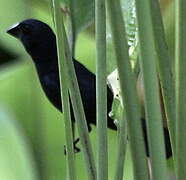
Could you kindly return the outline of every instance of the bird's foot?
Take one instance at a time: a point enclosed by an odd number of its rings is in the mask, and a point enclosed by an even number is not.
[[[76,145],[79,141],[81,139],[77,138],[73,143],[74,149],[74,153],[76,153],[80,152],[80,147],[79,149]],[[64,153],[66,156],[67,153],[67,149],[65,144],[64,146]]]

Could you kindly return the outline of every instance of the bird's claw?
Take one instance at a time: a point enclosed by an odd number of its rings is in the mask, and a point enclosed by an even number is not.
[[[80,152],[80,148],[76,147],[76,145],[79,141],[79,138],[77,138],[73,143],[74,149],[74,153],[76,153]],[[65,144],[64,146],[64,153],[66,156],[67,153],[67,149]]]

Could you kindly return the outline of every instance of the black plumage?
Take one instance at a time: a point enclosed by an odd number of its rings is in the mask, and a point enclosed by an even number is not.
[[[56,36],[48,25],[40,21],[33,19],[28,19],[10,28],[7,32],[17,38],[21,41],[25,49],[31,57],[35,65],[41,85],[46,95],[50,101],[58,110],[62,111],[60,91],[59,77],[58,62],[57,57]],[[74,59],[74,65],[79,86],[86,117],[88,126],[90,132],[90,124],[96,124],[96,79],[95,75],[91,72],[83,65]],[[107,87],[107,98],[108,106],[107,104],[108,114],[111,110],[113,98],[113,94],[111,90]],[[108,115],[108,127],[112,129],[116,130],[116,127],[112,120]],[[72,118],[74,121],[74,116],[72,112]]]
[[[46,95],[50,101],[56,108],[62,112],[62,106],[60,92],[59,75],[57,55],[56,37],[51,28],[46,24],[40,21],[33,19],[27,19],[17,24],[10,28],[7,32],[11,35],[19,39],[22,43],[25,49],[31,57],[35,65],[41,85]],[[94,74],[89,71],[86,67],[74,59],[74,65],[79,86],[86,117],[89,131],[91,131],[90,123],[96,125],[96,78]],[[111,90],[107,87],[107,106],[108,114],[111,110],[113,98],[113,94]],[[167,129],[164,129],[166,146],[167,157],[171,156],[172,152],[171,153],[170,141]],[[145,142],[147,155],[149,156],[147,140],[147,136],[145,122],[142,118],[142,123]],[[115,130],[117,129],[111,118],[107,115],[108,128]],[[72,108],[71,106],[71,112],[72,120],[75,121]]]

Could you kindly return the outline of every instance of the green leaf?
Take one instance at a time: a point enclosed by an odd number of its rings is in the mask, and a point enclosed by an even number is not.
[[[3,111],[2,106],[0,109],[0,141],[1,145],[0,152],[0,170],[1,168],[0,175],[0,179],[6,180],[10,179],[17,180],[23,179],[32,180],[36,180],[37,178],[33,160],[30,153],[28,149],[28,145],[26,144],[25,140],[22,135],[21,131],[14,120],[7,111]]]
[[[84,29],[92,23],[93,23],[94,17],[95,16],[94,13],[95,5],[93,0],[81,0],[77,1],[73,1],[74,5],[73,4],[74,10],[74,18],[76,33],[77,33]]]
[[[135,51],[136,53],[137,39],[137,30],[136,13],[133,0],[121,0],[122,12],[123,16],[125,20],[125,24],[127,37],[129,48],[129,52],[130,58],[133,62],[134,58]],[[115,54],[113,45],[111,31],[109,26],[107,26],[107,73],[109,74],[113,71],[115,70],[116,66]],[[107,16],[107,20],[108,22],[108,18]]]
[[[66,15],[70,15],[70,16],[72,15],[69,11],[71,5],[72,7],[73,17],[72,21],[75,23],[75,27],[76,33],[77,33],[81,31],[91,24],[92,24],[95,16],[94,9],[95,11],[95,5],[94,0],[80,0],[76,1],[66,0],[62,0],[62,9],[65,14],[66,12]]]

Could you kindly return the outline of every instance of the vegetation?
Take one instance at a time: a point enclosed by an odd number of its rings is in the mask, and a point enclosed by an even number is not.
[[[145,155],[145,148],[142,133],[140,117],[141,117],[141,105],[138,101],[136,90],[137,77],[142,75],[144,84],[146,121],[151,159],[151,175],[154,180],[164,180],[171,174],[176,174],[178,180],[184,180],[186,171],[185,160],[185,139],[186,135],[185,126],[185,76],[185,39],[184,34],[186,25],[184,24],[186,3],[182,0],[131,0],[106,0],[81,0],[77,1],[69,0],[30,0],[26,2],[22,0],[7,1],[1,0],[0,33],[0,79],[1,83],[0,90],[0,140],[1,144],[0,155],[0,179],[27,179],[34,180],[38,179],[49,180],[68,179],[73,180],[77,179],[120,180],[124,179],[129,180],[150,180],[148,164]],[[27,18],[36,18],[48,23],[56,33],[57,39],[62,94],[64,114],[59,113],[48,101],[40,87],[33,64],[17,40],[8,36],[5,32],[10,25]],[[74,91],[72,84],[76,84],[76,79],[71,60],[72,55],[97,75],[97,128],[93,126],[93,131],[88,134],[80,98],[78,90]],[[112,89],[117,90],[115,97],[111,114],[118,127],[118,132],[107,130],[105,117],[106,109],[106,92],[106,77],[117,68],[118,75],[113,74],[115,81],[119,77],[119,87],[111,80]],[[166,160],[165,156],[162,126],[161,106],[159,88],[161,88],[165,113],[167,118],[173,152],[173,158]],[[77,123],[76,136],[81,138],[81,153],[73,154],[72,137],[73,137],[70,119],[68,96],[68,90],[71,97]],[[67,156],[64,155],[64,144],[67,148]],[[174,11],[175,4],[177,9]],[[176,25],[174,20],[176,17]]]

